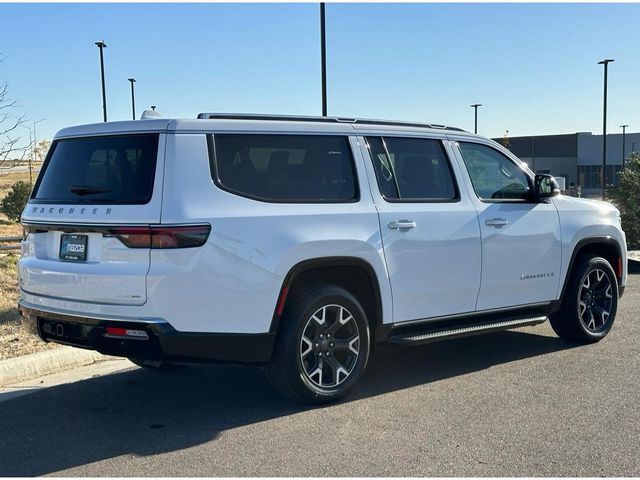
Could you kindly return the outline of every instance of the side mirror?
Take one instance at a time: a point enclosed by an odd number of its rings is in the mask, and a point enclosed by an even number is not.
[[[534,194],[536,198],[540,199],[545,198],[549,198],[560,194],[560,188],[556,180],[552,175],[544,174],[536,174],[534,182]]]

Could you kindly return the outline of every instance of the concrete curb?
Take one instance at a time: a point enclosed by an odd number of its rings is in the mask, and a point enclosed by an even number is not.
[[[640,250],[634,250],[630,251],[627,251],[627,259],[634,262],[640,262]]]
[[[85,350],[66,346],[62,346],[51,350],[44,351],[0,361],[0,387],[6,386],[54,373],[59,373],[65,370],[87,365],[106,360],[112,359],[115,357],[106,356],[91,350]]]

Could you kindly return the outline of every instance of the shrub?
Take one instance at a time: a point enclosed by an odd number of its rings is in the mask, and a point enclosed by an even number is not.
[[[622,220],[622,227],[626,234],[627,243],[630,249],[636,249],[640,248],[640,153],[636,152],[631,154],[627,157],[624,170],[620,175],[619,186],[610,190],[610,197],[613,202],[620,211]]]
[[[0,203],[0,211],[4,213],[11,221],[19,221],[22,212],[29,198],[31,191],[31,184],[24,181],[19,181],[14,184],[10,190]]]

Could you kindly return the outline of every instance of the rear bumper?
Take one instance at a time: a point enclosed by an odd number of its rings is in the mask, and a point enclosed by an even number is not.
[[[167,321],[160,319],[123,319],[95,318],[60,312],[43,310],[20,301],[18,305],[24,326],[43,340],[97,351],[103,354],[152,360],[161,360],[190,363],[227,362],[257,364],[267,362],[271,357],[276,333],[252,334],[178,332]],[[107,332],[108,326],[146,332],[146,336],[135,337],[116,337]]]

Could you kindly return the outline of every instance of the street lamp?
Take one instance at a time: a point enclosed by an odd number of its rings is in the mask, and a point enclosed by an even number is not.
[[[107,47],[106,43],[103,41],[99,41],[94,43],[99,48],[100,54],[101,79],[102,90],[103,110],[103,116],[104,122],[107,122],[107,111],[106,100],[105,79],[104,68],[103,49]]]
[[[35,158],[35,154],[37,146],[37,142],[36,125],[41,122],[46,120],[46,117],[37,121],[33,122],[33,129],[23,124],[22,127],[28,129],[30,134],[29,140],[31,144],[31,137],[33,134],[33,143],[31,146],[31,150],[29,158],[29,172],[30,184],[34,185],[33,184],[32,173],[33,168],[32,163]]]
[[[470,107],[474,108],[474,133],[478,134],[478,107],[482,106],[482,104],[479,104],[478,103],[470,105]]]
[[[29,140],[30,146],[29,161],[28,159],[29,165],[29,170],[30,184],[33,185],[32,176],[32,161],[34,154],[34,143],[32,143],[32,137],[33,131],[29,126],[25,125],[20,125],[25,129],[29,130]]]
[[[132,111],[132,115],[134,121],[136,119],[135,108],[134,85],[135,81],[136,82],[135,78],[128,78],[129,83],[130,81],[131,87],[131,93]]]
[[[326,70],[326,33],[325,10],[325,4],[323,1],[320,5],[320,18],[321,50],[321,61],[322,95],[322,116],[327,117],[327,93]]]
[[[606,59],[596,62],[604,66],[604,82],[603,109],[603,148],[602,171],[602,200],[605,200],[606,196],[606,126],[607,104],[607,84],[608,64],[614,61],[614,59]]]
[[[623,129],[622,140],[622,169],[623,171],[625,166],[626,142],[626,128],[630,126],[628,124],[624,124],[619,127]]]

